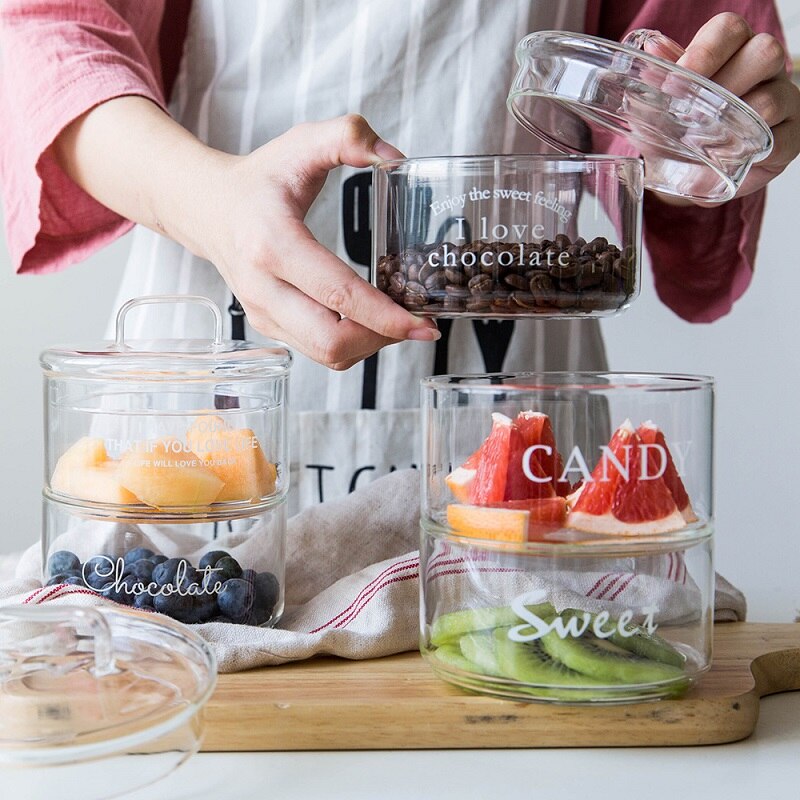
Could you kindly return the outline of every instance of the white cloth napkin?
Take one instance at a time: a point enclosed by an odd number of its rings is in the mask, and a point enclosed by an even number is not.
[[[286,612],[278,627],[272,629],[222,623],[198,624],[197,631],[215,647],[220,672],[231,672],[329,654],[351,659],[378,657],[418,648],[419,629],[419,472],[404,469],[377,480],[343,498],[312,507],[289,519],[287,537]],[[699,588],[693,583],[679,554],[667,554],[648,566],[646,574],[624,570],[527,572],[521,563],[485,561],[448,545],[437,544],[427,562],[427,580],[435,588],[437,608],[441,613],[470,605],[508,604],[508,598],[527,591],[545,590],[558,609],[573,606],[619,614],[624,608],[660,607],[659,620],[680,623],[696,613]],[[73,586],[41,587],[41,547],[34,545],[19,558],[15,578],[0,584],[0,604],[51,604],[96,605],[110,602],[90,591]],[[715,621],[744,620],[746,609],[744,595],[720,576],[716,576]]]

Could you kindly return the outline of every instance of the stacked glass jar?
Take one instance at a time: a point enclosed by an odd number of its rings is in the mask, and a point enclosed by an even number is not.
[[[423,382],[423,488],[420,566],[422,651],[440,677],[466,688],[515,699],[566,702],[620,702],[670,696],[684,691],[710,665],[713,615],[712,515],[712,380],[701,376],[556,372],[433,377]],[[628,307],[640,292],[643,190],[649,189],[711,205],[733,198],[752,164],[768,156],[772,146],[771,129],[747,105],[720,86],[675,64],[682,49],[656,31],[633,31],[622,44],[566,32],[545,31],[528,35],[516,48],[518,67],[507,102],[516,120],[560,154],[462,155],[387,161],[375,166],[373,283],[412,313],[443,319],[443,334],[460,335],[469,328],[449,322],[455,318],[490,319],[517,318],[589,318],[615,315]],[[559,354],[540,353],[540,364],[558,360]],[[570,349],[569,327],[559,345]],[[598,144],[612,154],[591,153]]]
[[[56,591],[92,591],[129,606],[159,611],[187,624],[218,621],[265,625],[275,625],[283,611],[286,509],[289,474],[286,435],[286,396],[291,355],[284,349],[222,339],[222,317],[216,305],[203,297],[143,297],[124,304],[117,316],[116,341],[86,347],[49,349],[42,355],[45,395],[45,466],[43,552],[44,581]],[[125,320],[129,310],[146,303],[199,302],[213,313],[216,334],[210,340],[126,341]]]

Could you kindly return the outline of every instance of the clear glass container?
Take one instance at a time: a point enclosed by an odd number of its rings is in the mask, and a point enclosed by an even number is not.
[[[769,155],[774,141],[769,127],[747,104],[720,85],[675,63],[685,51],[676,43],[657,31],[641,29],[630,32],[621,43],[563,31],[539,31],[526,36],[515,49],[519,67],[508,95],[508,107],[516,119],[539,138],[563,152],[584,153],[615,136],[627,155],[641,155],[646,164],[645,187],[661,192],[716,204],[733,198],[752,165]]]
[[[273,625],[282,613],[286,503],[289,475],[286,434],[286,397],[291,356],[285,349],[222,339],[222,317],[216,306],[203,297],[157,297],[134,299],[119,309],[116,340],[87,347],[53,348],[42,354],[45,395],[45,468],[43,550],[44,582],[54,584],[67,583],[97,591],[116,601],[165,612],[186,623],[219,620]],[[210,340],[130,341],[124,336],[127,313],[144,303],[201,302],[213,315],[216,335]]]
[[[706,377],[600,373],[519,374],[426,378],[422,387],[424,430],[421,565],[421,649],[439,676],[459,686],[505,697],[562,702],[620,702],[672,696],[683,692],[710,666],[713,616],[712,493],[713,381]]]
[[[417,314],[436,317],[528,317],[599,316],[615,314],[628,306],[639,292],[643,166],[639,159],[606,156],[472,156],[385,161],[374,168],[375,227],[373,283],[394,300]]]
[[[148,785],[170,773],[200,748],[203,729],[203,708],[216,684],[216,662],[212,651],[196,633],[170,620],[126,610],[38,606],[0,608],[0,776],[5,796],[31,800],[112,798]]]

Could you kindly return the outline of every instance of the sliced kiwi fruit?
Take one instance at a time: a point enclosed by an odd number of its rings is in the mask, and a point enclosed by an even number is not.
[[[462,656],[471,664],[471,671],[476,671],[487,676],[498,677],[502,675],[498,663],[494,637],[491,631],[481,631],[464,634],[459,641],[459,645]]]
[[[510,607],[506,606],[462,610],[441,615],[431,625],[430,638],[431,644],[438,646],[448,643],[454,643],[463,635],[467,633],[518,624],[523,622]],[[543,603],[526,607],[533,613],[545,619],[555,616],[555,610],[551,604]]]
[[[494,643],[498,666],[501,674],[505,677],[528,684],[558,687],[579,686],[583,687],[602,686],[606,683],[569,668],[560,661],[552,657],[544,648],[540,639],[527,642],[515,642],[508,637],[508,627],[494,630]]]
[[[648,632],[646,628],[636,625],[626,625],[626,630],[632,631],[632,635],[624,636],[619,631],[617,621],[609,620],[604,629],[613,629],[613,633],[608,637],[609,641],[622,648],[644,658],[681,668],[685,667],[686,657],[667,641],[658,635]],[[582,618],[584,614],[588,614],[592,625],[597,615],[573,609],[566,609],[561,615],[565,620],[569,617],[578,617]]]
[[[551,631],[539,640],[544,650],[553,658],[575,671],[608,684],[641,684],[671,681],[685,677],[684,671],[679,667],[650,659],[637,654],[616,644],[608,639],[601,639],[587,632],[578,638],[570,637],[561,638],[556,631]]]
[[[452,644],[445,644],[437,647],[431,654],[433,658],[450,667],[454,667],[469,673],[473,673],[476,669],[475,665],[464,656],[459,646]]]

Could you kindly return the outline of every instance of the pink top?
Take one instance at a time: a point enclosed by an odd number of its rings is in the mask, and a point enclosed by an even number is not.
[[[83,113],[102,102],[122,95],[141,95],[165,107],[164,73],[172,73],[181,49],[189,3],[184,0],[5,0],[0,10],[0,49],[4,61],[0,84],[0,172],[8,245],[16,272],[49,273],[82,260],[131,228],[133,224],[91,198],[61,171],[48,148],[60,131]],[[710,322],[727,313],[751,281],[765,198],[764,190],[711,209],[670,207],[649,194],[644,201],[645,241],[651,255],[656,289],[662,301],[684,319],[695,322]],[[744,15],[755,30],[783,37],[773,0],[715,0],[682,4],[680,14],[675,13],[673,0],[588,0],[586,31],[619,41],[628,30],[642,27],[659,29],[685,46],[705,20],[722,10],[732,10]],[[166,74],[168,87],[174,75]]]

